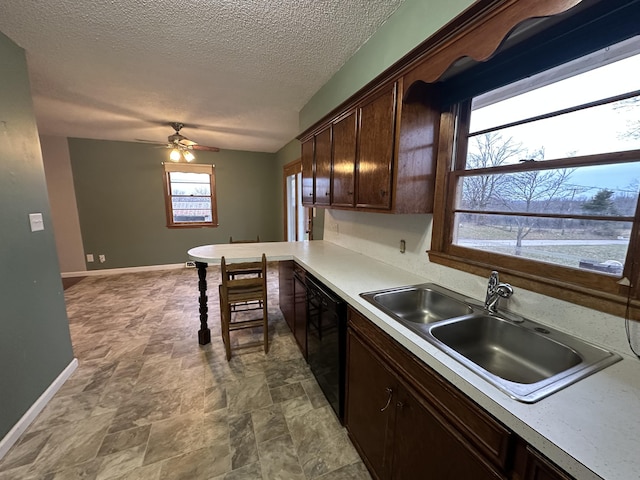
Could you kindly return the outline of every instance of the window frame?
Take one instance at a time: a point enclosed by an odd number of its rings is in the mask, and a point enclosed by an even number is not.
[[[613,314],[640,320],[640,269],[638,256],[640,249],[640,197],[636,208],[622,277],[630,280],[630,286],[621,283],[618,277],[576,268],[565,267],[530,259],[469,248],[453,243],[454,217],[456,212],[459,178],[482,173],[510,173],[566,167],[610,164],[640,160],[640,150],[627,151],[515,164],[477,169],[466,169],[466,165],[469,125],[471,110],[471,100],[465,100],[442,110],[439,141],[432,246],[428,252],[430,261],[463,271],[485,276],[493,269],[499,269],[508,281],[529,290]]]
[[[170,163],[164,162],[164,180],[163,185],[164,189],[166,220],[168,228],[205,228],[203,227],[213,228],[218,226],[217,202],[215,170],[215,165],[200,164]],[[210,184],[210,196],[202,195],[202,197],[208,197],[211,201],[211,212],[212,220],[201,222],[175,222],[173,212],[173,204],[172,200],[174,195],[171,194],[171,183],[170,172],[209,174]]]

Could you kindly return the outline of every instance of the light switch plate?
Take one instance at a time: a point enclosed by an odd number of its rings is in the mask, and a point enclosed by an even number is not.
[[[31,230],[32,232],[44,230],[44,226],[42,213],[31,213],[33,214],[29,214],[29,219]]]

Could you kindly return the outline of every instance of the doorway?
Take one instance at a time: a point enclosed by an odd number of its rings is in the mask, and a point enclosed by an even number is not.
[[[302,205],[302,169],[301,160],[299,159],[283,166],[284,188],[284,209],[285,213],[284,224],[284,237],[286,241],[312,240],[312,217],[309,213],[310,209]]]

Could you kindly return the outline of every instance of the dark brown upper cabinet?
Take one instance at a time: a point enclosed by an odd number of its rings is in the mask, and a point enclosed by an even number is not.
[[[331,175],[332,145],[332,130],[330,125],[315,136],[315,204],[319,206],[329,206],[331,202],[331,187],[330,183]]]
[[[302,203],[306,205],[313,205],[315,201],[314,188],[315,183],[314,180],[314,160],[315,138],[311,137],[302,143],[301,161],[302,165]]]
[[[355,204],[355,167],[356,161],[357,123],[358,115],[356,110],[351,110],[333,123],[333,167],[331,184],[332,190],[332,205],[338,207],[353,207]]]
[[[357,104],[306,132],[301,138],[303,145],[303,164],[305,156],[305,145],[315,143],[313,166],[305,170],[303,165],[303,184],[315,184],[315,199],[303,195],[304,205],[394,213],[428,213],[432,211],[436,140],[440,112],[434,102],[433,87],[422,82],[408,90],[405,103],[402,97],[402,78],[375,90],[362,97]],[[328,158],[330,167],[329,196],[325,186]],[[305,175],[312,175],[314,179],[304,179]],[[331,152],[327,153],[327,141]],[[306,147],[307,155],[312,150]],[[329,197],[328,204],[324,197]]]
[[[304,205],[393,213],[432,213],[440,120],[440,104],[443,98],[440,82],[452,65],[458,70],[457,61],[464,59],[467,66],[489,59],[500,46],[504,47],[509,40],[504,38],[523,24],[527,19],[550,17],[570,10],[582,2],[578,0],[502,0],[487,2],[476,2],[357,92],[298,137],[303,144],[303,201]],[[325,149],[314,152],[320,143],[324,147],[328,136],[331,150],[328,204],[325,185],[327,153]],[[453,131],[446,130],[445,137],[453,137]],[[598,0],[595,4],[605,4],[604,0]]]
[[[365,101],[358,109],[360,120],[357,143],[358,149],[356,165],[356,207],[379,209],[391,209],[392,172],[393,172],[397,106],[396,102],[397,94],[397,82],[391,88],[387,87],[380,93]]]

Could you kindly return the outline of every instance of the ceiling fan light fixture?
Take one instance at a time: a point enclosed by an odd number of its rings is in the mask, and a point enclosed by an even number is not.
[[[176,162],[177,162],[180,160],[181,156],[180,152],[177,148],[173,148],[170,154],[170,160]]]
[[[186,161],[189,162],[193,161],[195,158],[195,156],[188,150],[184,150],[183,153],[183,155]]]

